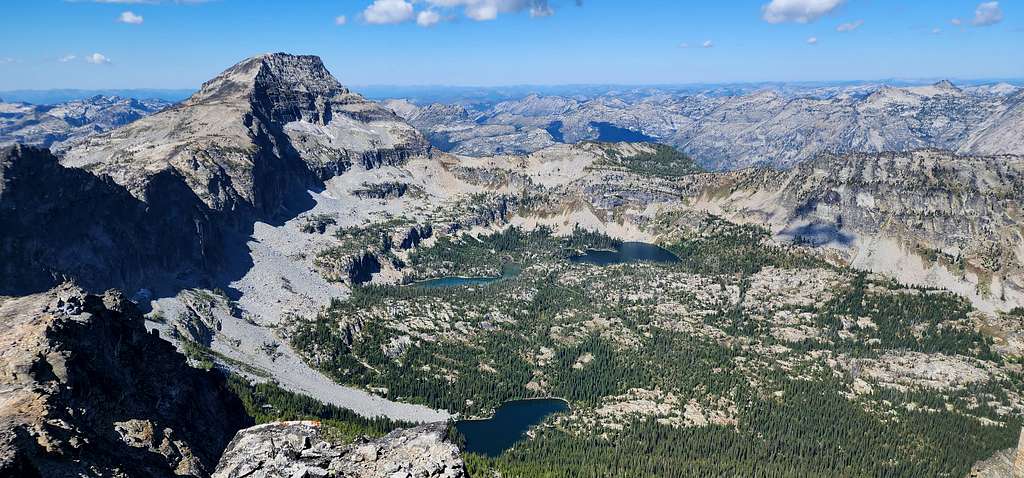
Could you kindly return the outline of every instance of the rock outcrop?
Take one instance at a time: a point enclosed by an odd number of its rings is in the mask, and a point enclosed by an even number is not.
[[[458,478],[467,476],[457,447],[445,440],[446,428],[444,423],[432,424],[393,432],[381,438],[373,440],[363,439],[348,445],[334,445],[319,423],[306,421],[268,423],[239,431],[226,450],[213,476],[217,478],[335,477],[386,478],[438,477]]]
[[[66,285],[48,292],[0,301],[0,476],[38,477],[77,476],[124,477],[149,476],[209,476],[234,433],[250,423],[239,400],[227,389],[222,375],[191,368],[171,344],[146,331],[141,313],[117,291],[91,296],[75,286]]]
[[[1024,477],[1024,442],[1024,430],[1022,430],[1020,443],[1017,448],[1012,448],[998,451],[990,458],[977,463],[971,468],[967,478],[1019,478]]]

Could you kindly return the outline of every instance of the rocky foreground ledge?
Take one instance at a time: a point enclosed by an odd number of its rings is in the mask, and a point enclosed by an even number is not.
[[[459,478],[467,476],[457,447],[445,440],[446,428],[444,422],[395,431],[381,438],[373,440],[363,439],[348,445],[333,445],[329,439],[329,432],[313,421],[291,421],[267,423],[239,431],[225,451],[213,475],[214,478],[252,478],[361,477],[416,478],[431,477]]]
[[[75,286],[65,285],[48,292],[17,298],[0,298],[0,477],[136,477],[209,476],[223,450],[237,430],[251,424],[240,401],[226,388],[223,376],[190,367],[171,344],[146,331],[141,313],[120,293],[113,290],[102,295],[90,294]]]
[[[170,343],[146,331],[141,312],[117,290],[96,296],[68,283],[44,293],[14,298],[0,296],[0,477],[66,477],[81,476],[123,478],[146,477],[287,477],[466,477],[458,447],[446,441],[445,422],[397,431],[377,439],[363,438],[345,446],[332,443],[332,429],[315,422],[277,422],[253,427],[240,399],[228,389],[223,374],[192,368]]]

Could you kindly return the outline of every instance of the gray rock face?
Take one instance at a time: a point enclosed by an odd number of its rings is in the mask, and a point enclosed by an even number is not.
[[[435,477],[458,478],[467,476],[457,447],[445,440],[445,424],[441,423],[396,431],[376,440],[360,440],[353,444],[340,446],[331,443],[318,422],[279,422],[264,424],[239,431],[226,450],[213,474],[214,478],[339,477],[375,477],[388,478]]]
[[[234,433],[250,423],[238,398],[227,391],[222,375],[191,368],[173,346],[146,331],[141,313],[119,293],[112,291],[101,296],[88,294],[70,285],[44,293],[0,301],[0,476],[207,477]]]
[[[437,147],[456,153],[479,156],[536,151],[558,141],[573,143],[585,140],[619,141],[623,138],[603,137],[598,124],[605,123],[676,147],[710,169],[735,169],[760,164],[786,168],[824,153],[906,151],[924,148],[937,148],[976,154],[1024,154],[1024,105],[1024,90],[974,89],[965,92],[945,80],[930,86],[898,88],[884,86],[865,91],[862,87],[832,92],[826,96],[789,96],[769,90],[732,96],[698,95],[679,96],[655,91],[640,95],[611,93],[588,100],[533,95],[460,115],[450,115],[451,106],[431,105],[421,108],[392,101],[396,111],[426,133]]]
[[[51,105],[34,105],[22,103],[0,103],[0,145],[9,144],[22,144],[49,147],[57,151],[65,149],[68,144],[85,137],[105,132],[132,122],[170,106],[171,102],[155,99],[139,99],[110,96],[95,96],[90,98]]]

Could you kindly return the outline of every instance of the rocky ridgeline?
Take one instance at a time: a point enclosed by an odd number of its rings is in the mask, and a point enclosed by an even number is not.
[[[757,169],[710,175],[699,175],[689,180],[704,184],[695,190],[700,197],[694,201],[735,220],[770,225],[780,236],[809,244],[851,250],[856,266],[890,274],[908,283],[935,282],[928,285],[952,289],[975,299],[975,305],[994,304],[1001,310],[1024,304],[1024,269],[1019,226],[1024,220],[1018,205],[1024,198],[1024,157],[1012,155],[990,156],[964,156],[936,149],[902,153],[825,155],[786,171]],[[920,257],[926,269],[912,267],[911,257]],[[933,263],[948,271],[945,275],[927,270]]]
[[[121,477],[148,476],[209,476],[223,450],[237,430],[250,423],[239,400],[227,390],[223,376],[191,368],[171,344],[146,331],[141,313],[119,293],[112,291],[102,295],[90,295],[73,286],[63,286],[49,292],[0,301],[0,476],[98,476]]]
[[[315,477],[339,477],[424,478],[429,477],[458,478],[467,476],[457,447],[445,440],[446,426],[442,423],[396,431],[378,439],[362,439],[353,444],[339,445],[331,443],[328,433],[316,422],[301,421],[268,423],[240,431],[227,448],[213,475],[214,478]]]

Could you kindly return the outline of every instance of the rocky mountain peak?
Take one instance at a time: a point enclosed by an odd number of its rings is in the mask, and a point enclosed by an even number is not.
[[[319,57],[310,55],[294,55],[283,53],[270,53],[249,58],[229,68],[214,78],[204,83],[200,90],[187,101],[187,105],[228,101],[249,101],[261,107],[269,119],[281,123],[302,120],[322,124],[329,122],[330,116],[325,117],[326,105],[333,101],[343,101],[351,92],[337,81],[326,68]]]
[[[960,92],[961,90],[948,80],[942,80],[932,85],[937,89],[944,90],[955,92]]]
[[[148,200],[147,188],[153,175],[166,171],[182,179],[208,207],[220,211],[235,210],[255,211],[258,217],[276,214],[286,196],[317,186],[317,182],[342,173],[357,163],[369,167],[398,163],[430,149],[425,139],[392,111],[343,87],[315,56],[274,53],[245,59],[204,84],[198,92],[182,103],[107,134],[92,137],[70,149],[61,161],[68,166],[84,167],[113,178],[141,199]]]

